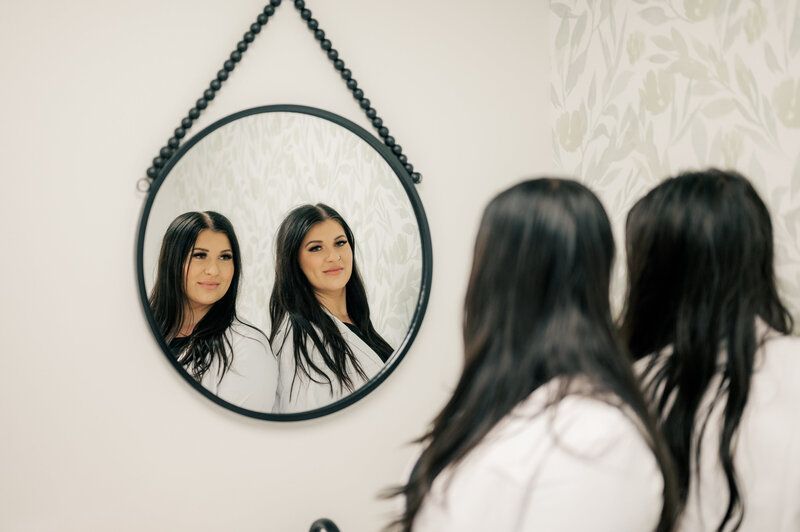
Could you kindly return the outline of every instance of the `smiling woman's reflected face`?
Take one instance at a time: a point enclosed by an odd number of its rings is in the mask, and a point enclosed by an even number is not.
[[[199,234],[187,262],[185,272],[185,291],[188,302],[193,311],[203,311],[209,308],[226,294],[230,286],[234,273],[235,268],[230,241],[225,233],[204,229]]]
[[[313,225],[306,235],[300,248],[298,260],[301,269],[315,291],[324,293],[339,292],[345,287],[351,276],[353,256],[350,244],[341,225],[336,221],[329,219]]]

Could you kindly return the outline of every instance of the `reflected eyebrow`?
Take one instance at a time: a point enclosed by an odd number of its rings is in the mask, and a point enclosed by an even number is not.
[[[192,249],[194,250],[192,251],[198,251],[209,252],[209,250],[205,248],[196,247]],[[233,251],[229,248],[223,250],[221,250],[220,253],[232,252]]]
[[[325,243],[321,240],[311,240],[313,241],[309,241],[304,245],[307,246],[311,244],[321,244]],[[343,234],[334,237],[333,241],[335,241],[341,238],[345,238],[347,237]]]

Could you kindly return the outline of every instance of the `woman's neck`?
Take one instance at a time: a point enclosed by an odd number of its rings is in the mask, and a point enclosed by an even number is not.
[[[323,292],[319,291],[315,293],[317,300],[325,309],[342,322],[347,323],[351,323],[351,321],[347,311],[346,292],[344,288],[335,292]]]

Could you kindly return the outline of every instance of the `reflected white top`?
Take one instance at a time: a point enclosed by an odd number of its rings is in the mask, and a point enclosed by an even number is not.
[[[749,398],[744,410],[738,432],[738,441],[734,453],[734,463],[745,511],[740,532],[800,532],[800,338],[783,336],[770,332],[764,347],[757,353]],[[711,413],[702,444],[699,480],[693,460],[689,494],[679,532],[703,532],[716,529],[724,514],[728,501],[728,488],[718,456],[718,450],[725,400],[724,396],[717,403]],[[699,411],[706,412],[719,382],[718,376],[711,383]],[[637,361],[637,368],[642,372],[653,356]],[[668,350],[657,356],[666,360]]]
[[[537,416],[556,384],[551,383],[534,392],[492,430],[488,436],[453,469],[449,468],[437,477],[414,522],[413,532],[457,531],[462,532],[652,532],[657,525],[662,507],[663,480],[654,456],[634,423],[618,408],[598,399],[570,394],[556,406]]]
[[[267,413],[272,412],[278,378],[278,363],[270,348],[266,336],[260,332],[239,322],[235,321],[226,333],[231,343],[232,362],[220,382],[219,375],[219,363],[215,360],[202,378],[201,384],[212,393],[232,404],[250,410]]]
[[[294,356],[294,344],[291,326],[285,321],[279,329],[271,346],[278,359],[279,373],[274,409],[274,413],[291,413],[307,411],[323,407],[351,394],[372,379],[383,367],[384,363],[374,351],[342,322],[329,313],[343,338],[348,344],[366,376],[362,377],[348,361],[347,366],[347,373],[353,384],[353,391],[345,389],[338,384],[335,377],[325,364],[321,355],[311,340],[307,339],[307,347],[310,358],[331,380],[333,390],[323,378],[311,372],[314,380],[309,379],[302,371],[297,371]]]

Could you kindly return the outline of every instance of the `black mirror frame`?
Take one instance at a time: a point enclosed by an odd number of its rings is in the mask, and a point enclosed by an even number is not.
[[[222,118],[202,130],[180,147],[161,170],[149,190],[140,218],[136,244],[136,267],[139,296],[147,322],[163,353],[178,372],[191,386],[209,399],[221,406],[244,416],[273,421],[298,421],[322,417],[343,409],[362,399],[379,386],[394,370],[402,360],[414,341],[424,318],[429,298],[432,275],[432,248],[430,232],[424,209],[411,177],[395,154],[380,141],[363,128],[343,117],[327,111],[311,107],[289,104],[262,106],[240,111]],[[324,407],[304,412],[281,414],[259,412],[245,409],[230,403],[213,394],[191,377],[172,354],[161,333],[152,315],[144,280],[143,249],[149,214],[158,191],[174,166],[195,144],[220,127],[246,116],[271,112],[286,112],[310,115],[327,120],[347,129],[368,143],[388,163],[403,186],[416,216],[422,249],[422,270],[420,292],[408,331],[402,342],[378,374],[363,386],[347,396]]]

